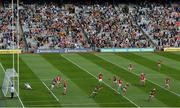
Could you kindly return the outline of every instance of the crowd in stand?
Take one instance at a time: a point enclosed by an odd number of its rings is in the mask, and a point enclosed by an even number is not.
[[[34,4],[28,5],[22,4],[20,7],[20,24],[21,24],[27,46],[31,51],[38,49],[50,49],[73,48],[142,48],[153,47],[153,43],[160,47],[180,47],[180,41],[178,37],[179,35],[177,24],[180,20],[179,8],[176,6],[163,5],[155,4],[150,4],[145,2],[139,5],[128,5],[128,10],[124,10],[126,6],[124,5],[100,5],[96,4],[92,5],[63,5],[59,6],[54,4],[50,4],[40,5]],[[17,46],[17,40],[16,35],[13,40],[13,35],[15,35],[15,26],[16,22],[15,20],[12,27],[12,14],[11,10],[7,8],[6,10],[0,9],[0,49],[11,49],[13,45]]]
[[[12,46],[17,47],[17,38],[14,36],[16,32],[15,31],[15,23],[16,25],[15,19],[13,25],[12,24],[12,13],[11,9],[7,9],[9,8],[5,9],[1,8],[0,11],[0,49],[11,49],[14,47]]]
[[[172,6],[165,4],[167,5],[160,5],[156,3],[150,4],[145,2],[140,5],[136,6],[133,13],[134,13],[134,16],[138,23],[138,24],[151,39],[160,47],[180,47],[180,41],[178,37],[179,33],[178,32],[178,28],[176,25],[177,22],[180,21],[180,11],[176,9]]]
[[[17,48],[23,49],[24,47],[22,37],[21,38],[20,33],[18,33],[17,28],[17,9],[14,10],[13,15],[12,14],[12,10],[13,9],[5,7],[7,8],[0,8],[0,49],[19,49]]]
[[[94,5],[90,6],[84,6],[78,7],[79,13],[78,11],[78,16],[83,29],[89,40],[89,45],[90,43],[92,47],[103,48],[129,48],[133,47],[139,48],[146,47],[150,47],[151,44],[147,40],[141,31],[133,20],[130,14],[123,12],[123,8],[121,7],[125,7],[120,5],[118,6],[114,6],[110,5],[106,6],[97,5]]]
[[[21,24],[22,24],[28,46],[31,50],[38,49],[51,49],[70,48],[80,48],[87,47],[87,43],[83,37],[82,28],[81,30],[80,25],[76,19],[76,17],[74,13],[71,14],[70,11],[65,8],[65,6],[59,7],[55,5],[51,4],[52,5],[23,5],[22,9],[20,10],[21,16]]]

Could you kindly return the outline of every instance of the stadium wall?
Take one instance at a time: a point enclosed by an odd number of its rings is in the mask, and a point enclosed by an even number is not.
[[[100,52],[153,52],[156,50],[153,48],[104,48],[100,49]]]
[[[46,49],[39,49],[34,53],[64,53],[77,52],[90,52],[94,51],[90,48],[82,48],[74,49],[66,48],[64,49],[50,49],[52,50]]]

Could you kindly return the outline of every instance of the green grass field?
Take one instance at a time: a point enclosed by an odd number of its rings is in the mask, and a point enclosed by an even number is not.
[[[162,52],[158,53],[80,53],[58,54],[20,54],[20,97],[12,99],[6,98],[3,97],[2,92],[0,92],[0,107],[19,107],[23,106],[28,107],[73,107],[71,106],[80,107],[109,107],[107,106],[116,107],[180,107],[180,52]],[[68,80],[68,91],[67,95],[63,95],[63,87],[57,88],[53,90],[49,90],[51,83],[52,79],[59,74],[62,76],[63,80]],[[123,79],[123,82],[128,82],[130,86],[125,96],[121,95],[113,85],[111,78],[115,75]],[[0,63],[2,64],[0,67],[0,89],[2,84],[4,73],[3,69],[12,68],[12,55],[0,55]],[[98,82],[97,77],[99,72],[102,72],[104,76],[103,89],[99,92],[95,98],[89,98],[90,93],[97,83]],[[146,75],[147,79],[146,86],[144,87],[139,84],[139,76],[143,71]],[[158,89],[157,90],[157,94],[151,102],[147,102],[150,90],[154,88]],[[171,78],[171,88],[167,90],[164,86],[164,79],[168,77]],[[135,65],[135,72],[128,72],[128,67],[129,62]],[[25,82],[29,82],[33,89],[31,90],[25,90],[23,85]],[[157,68],[157,61],[162,59],[162,67],[160,71]]]

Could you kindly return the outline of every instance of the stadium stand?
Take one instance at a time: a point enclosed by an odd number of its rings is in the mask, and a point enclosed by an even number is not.
[[[179,7],[176,5],[171,5],[167,4],[165,5],[146,2],[142,2],[139,4],[133,4],[125,5],[121,4],[117,5],[105,4],[106,5],[95,4],[91,5],[79,4],[78,5],[72,4],[57,5],[52,3],[42,5],[36,4],[25,4],[21,3],[20,10],[20,21],[19,23],[22,28],[22,33],[24,34],[20,41],[21,48],[26,47],[32,52],[38,49],[44,49],[81,48],[91,48],[95,49],[100,48],[152,48],[156,47],[160,48],[169,47],[180,47],[179,28]],[[14,44],[17,48],[17,40],[15,28],[16,22],[15,20],[12,27],[11,25],[12,19],[12,14],[10,8],[0,9],[1,12],[0,17],[1,21],[0,32],[0,49],[11,49]],[[13,38],[12,33],[14,33],[14,43]],[[25,45],[22,44],[24,40]]]
[[[180,41],[176,38],[178,35],[176,23],[179,21],[179,16],[178,14],[173,7],[168,5],[163,5],[165,6],[155,3],[152,4],[145,2],[136,7],[134,11],[134,13],[133,11],[135,17],[137,20],[138,24],[151,39],[160,47],[179,47],[180,45]]]

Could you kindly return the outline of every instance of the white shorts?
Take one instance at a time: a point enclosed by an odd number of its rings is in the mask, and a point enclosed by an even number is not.
[[[116,84],[117,82],[118,81],[114,81],[112,82]]]
[[[57,81],[57,84],[60,84],[60,81]]]
[[[121,85],[123,84],[118,84],[119,87],[123,86]]]
[[[67,89],[67,87],[64,87],[65,92]]]
[[[51,88],[54,88],[56,86],[53,84],[52,83]]]
[[[169,84],[166,84],[164,85],[169,87]]]
[[[127,89],[125,88],[123,88],[123,90],[125,93]]]
[[[134,68],[129,68],[130,71],[134,70],[132,69]]]
[[[146,81],[144,80],[146,79],[140,81],[144,83]]]
[[[155,95],[150,95],[151,98],[155,97],[153,96]]]
[[[102,79],[99,79],[99,82],[102,82]]]

